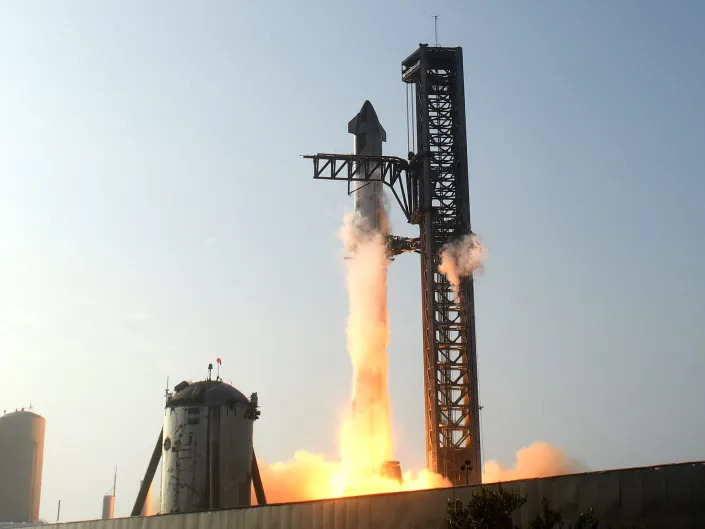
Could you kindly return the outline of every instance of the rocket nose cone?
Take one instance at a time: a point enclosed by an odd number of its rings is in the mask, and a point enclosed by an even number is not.
[[[386,133],[380,122],[376,112],[373,106],[369,100],[366,100],[363,104],[360,111],[348,124],[348,132],[355,134],[364,134],[373,132],[377,132],[382,136],[382,141],[386,141]]]
[[[361,122],[364,122],[374,124],[379,124],[379,120],[376,112],[373,106],[369,100],[366,100],[362,106],[360,111],[358,115]]]

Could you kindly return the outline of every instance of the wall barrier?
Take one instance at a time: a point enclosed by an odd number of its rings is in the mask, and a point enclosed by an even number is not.
[[[554,508],[562,511],[565,521],[571,523],[578,513],[592,506],[600,518],[600,528],[644,526],[650,529],[686,529],[705,528],[705,461],[660,466],[595,472],[503,483],[504,488],[516,490],[528,496],[528,501],[516,514],[515,523],[525,528],[540,510],[542,496],[548,497]],[[466,501],[477,486],[451,488],[335,499],[195,513],[73,522],[44,526],[63,529],[440,529],[445,527],[447,500],[454,497]]]

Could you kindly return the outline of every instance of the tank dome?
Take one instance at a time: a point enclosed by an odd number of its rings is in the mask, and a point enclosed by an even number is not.
[[[205,380],[192,383],[183,382],[176,386],[177,392],[168,400],[167,407],[186,406],[216,406],[226,404],[233,402],[240,402],[249,404],[249,400],[242,393],[232,386],[219,380]],[[186,387],[182,386],[187,383]]]
[[[22,409],[8,412],[0,416],[0,420],[10,421],[15,420],[27,420],[39,418],[39,419],[43,419],[43,417],[31,411]]]

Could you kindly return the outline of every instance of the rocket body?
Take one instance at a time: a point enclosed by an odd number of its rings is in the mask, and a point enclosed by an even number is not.
[[[353,194],[355,211],[364,229],[371,231],[375,231],[388,235],[388,225],[384,202],[383,185],[379,180],[370,182],[354,182]],[[379,121],[376,111],[369,101],[365,101],[360,111],[348,124],[348,132],[354,135],[354,154],[359,155],[382,156],[382,144],[386,139],[386,133]]]

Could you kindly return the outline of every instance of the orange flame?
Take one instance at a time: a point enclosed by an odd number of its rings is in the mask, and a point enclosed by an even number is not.
[[[347,270],[347,284],[349,299],[349,313],[347,330],[349,354],[353,368],[352,399],[352,410],[345,415],[339,430],[340,461],[326,460],[324,456],[298,450],[290,461],[261,466],[262,478],[269,502],[294,501],[432,488],[451,485],[444,478],[425,469],[416,474],[409,472],[403,473],[401,481],[380,474],[383,464],[391,459],[393,454],[389,397],[387,384],[388,376],[388,325],[386,279],[388,260],[385,234],[367,229],[359,217],[346,216],[341,236],[350,255]]]
[[[586,467],[577,459],[569,456],[559,448],[546,442],[538,441],[516,451],[516,460],[513,467],[506,467],[497,461],[491,460],[485,462],[482,477],[483,483],[491,483],[523,479],[554,476],[585,471]]]

